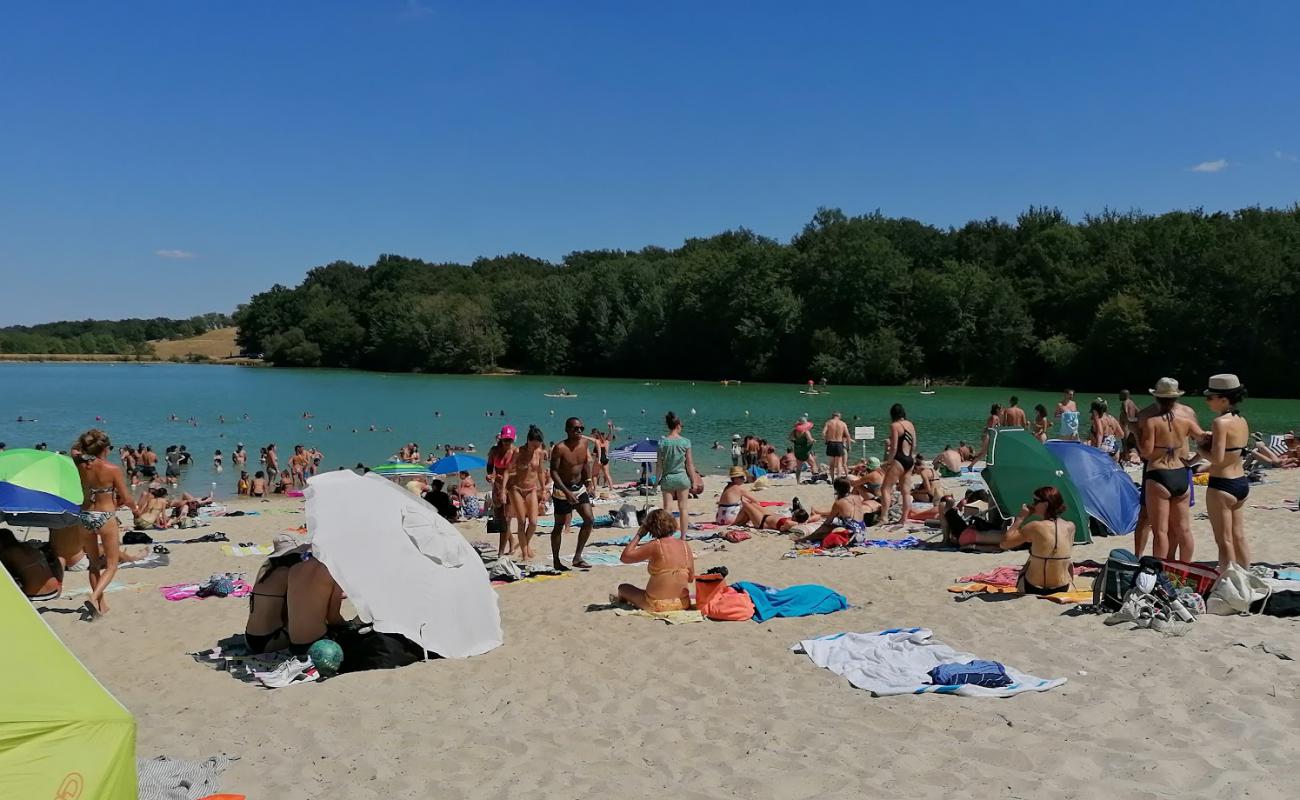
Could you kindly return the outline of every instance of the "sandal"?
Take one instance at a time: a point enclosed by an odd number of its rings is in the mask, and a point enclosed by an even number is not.
[[[169,549],[161,544],[153,545],[152,552],[156,554],[169,554]]]

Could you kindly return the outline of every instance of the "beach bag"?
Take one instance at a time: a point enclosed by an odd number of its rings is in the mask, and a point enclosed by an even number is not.
[[[1235,563],[1230,563],[1213,587],[1207,601],[1207,609],[1210,614],[1226,615],[1260,613],[1271,592],[1271,587],[1263,578],[1244,569]]]
[[[1129,550],[1119,548],[1111,550],[1105,563],[1094,581],[1093,596],[1093,605],[1107,611],[1117,611],[1123,605],[1124,597],[1133,586],[1134,579],[1139,570],[1139,559]]]
[[[637,511],[633,505],[629,503],[624,503],[615,513],[611,515],[613,519],[613,527],[624,528],[630,528],[637,527],[638,523]]]
[[[510,582],[521,580],[524,576],[519,566],[509,557],[501,556],[489,569],[489,579]]]
[[[1188,562],[1173,560],[1165,560],[1163,564],[1163,570],[1176,590],[1188,589],[1203,597],[1208,595],[1220,577],[1219,573],[1216,569]]]
[[[702,615],[709,619],[716,621],[741,621],[753,619],[756,610],[753,602],[748,593],[729,586],[723,586],[717,593],[713,595],[703,607],[698,608]]]

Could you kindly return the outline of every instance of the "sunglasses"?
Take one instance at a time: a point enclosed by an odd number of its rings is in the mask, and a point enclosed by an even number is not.
[[[586,426],[582,426],[570,426],[567,430],[578,431],[584,431]]]

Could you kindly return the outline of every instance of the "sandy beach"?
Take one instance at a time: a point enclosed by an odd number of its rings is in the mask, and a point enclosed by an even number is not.
[[[794,619],[677,625],[595,609],[620,580],[644,583],[644,567],[601,567],[560,579],[499,588],[505,645],[482,657],[342,676],[318,683],[265,691],[190,658],[243,628],[248,603],[233,598],[166,602],[156,588],[227,571],[255,572],[262,558],[231,558],[215,543],[172,545],[169,567],[122,570],[117,579],[134,587],[111,595],[112,613],[96,623],[80,622],[75,597],[41,605],[52,628],[138,719],[138,755],[199,759],[220,753],[235,759],[222,777],[222,789],[256,798],[650,798],[668,793],[679,798],[949,797],[958,796],[1036,798],[1290,797],[1300,778],[1299,663],[1251,648],[1262,642],[1300,659],[1300,626],[1287,619],[1202,617],[1183,639],[1101,623],[1103,618],[1034,598],[978,596],[960,603],[945,589],[958,577],[1023,560],[1023,555],[880,550],[854,558],[783,558],[789,540],[773,533],[736,544],[694,543],[699,570],[726,564],[731,578],[778,586],[818,582],[845,593],[854,607],[838,614]],[[1040,676],[1069,678],[1061,688],[1005,700],[930,695],[875,698],[788,650],[796,641],[841,631],[869,632],[900,626],[926,626],[948,645]],[[218,519],[180,538],[221,530],[234,542],[268,543],[276,533],[302,524],[301,500],[231,504],[261,515]],[[1296,519],[1290,511],[1249,508],[1247,526],[1257,562],[1296,560]],[[1276,471],[1250,494],[1253,505],[1297,497],[1300,473]],[[830,489],[786,484],[764,489],[760,498],[829,504]],[[1132,537],[1099,538],[1076,557],[1103,560],[1111,547],[1132,547]],[[1194,519],[1198,561],[1216,557],[1208,521]],[[713,477],[698,508],[710,515],[722,479]],[[488,540],[479,521],[459,526],[471,540]],[[67,590],[84,587],[85,573],[70,574]]]

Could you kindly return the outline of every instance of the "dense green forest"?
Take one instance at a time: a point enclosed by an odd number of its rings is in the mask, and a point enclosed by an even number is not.
[[[231,318],[226,314],[212,313],[184,319],[129,319],[116,321],[92,320],[53,322],[27,326],[0,327],[0,353],[77,354],[115,354],[143,356],[153,353],[148,341],[189,337],[214,329],[233,325]]]
[[[991,218],[944,230],[909,219],[872,214],[858,217],[823,209],[787,244],[738,229],[669,249],[574,252],[556,264],[520,255],[480,259],[469,265],[432,263],[386,254],[368,268],[341,261],[313,269],[296,289],[276,285],[236,311],[240,346],[286,366],[341,366],[393,371],[472,372],[504,367],[551,374],[791,381],[825,377],[834,383],[893,384],[922,377],[993,385],[1145,388],[1164,373],[1197,387],[1214,371],[1236,371],[1257,394],[1300,396],[1300,373],[1291,368],[1300,334],[1300,210],[1245,209],[1234,213],[1175,212],[1159,215],[1107,212],[1072,223],[1055,209],[1030,208],[1012,224]]]

